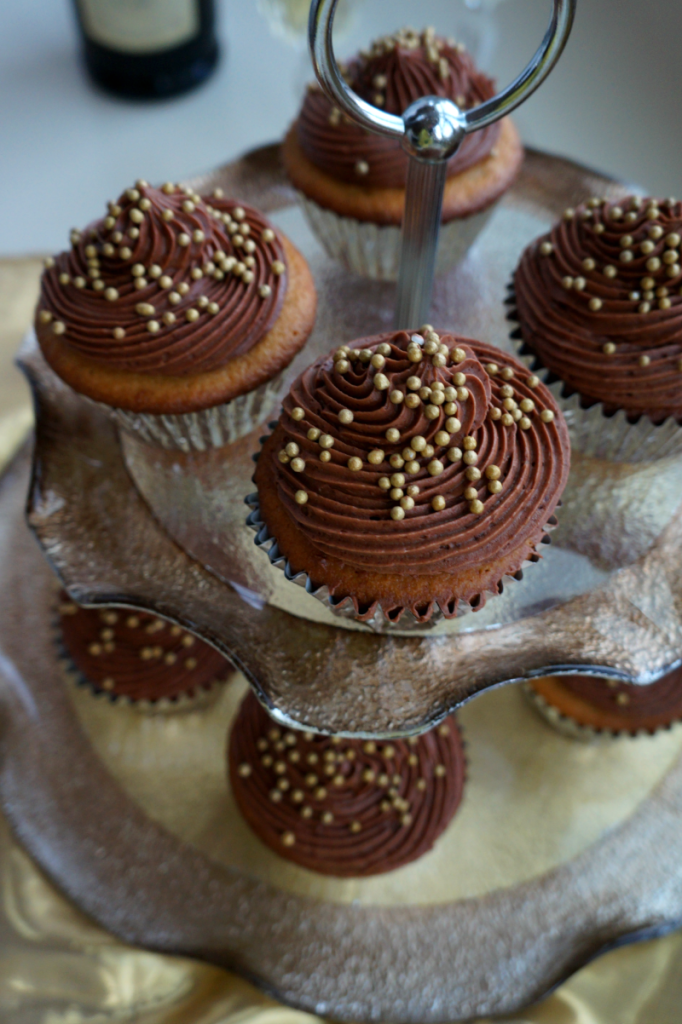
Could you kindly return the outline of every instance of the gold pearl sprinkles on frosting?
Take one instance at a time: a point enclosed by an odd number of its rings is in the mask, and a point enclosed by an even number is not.
[[[341,877],[366,876],[392,870],[426,853],[449,823],[461,800],[467,767],[456,719],[452,716],[422,736],[390,742],[341,738],[279,728],[251,692],[243,701],[232,728],[229,752],[230,781],[239,808],[257,836],[277,853],[312,870]]]
[[[682,394],[678,365],[682,356],[682,204],[674,199],[658,199],[630,196],[615,202],[594,196],[577,208],[566,210],[561,221],[525,250],[514,279],[516,318],[522,326],[514,335],[564,384],[566,396],[575,391],[584,398],[602,402],[607,411],[624,410],[630,416],[645,414],[658,423],[669,416],[682,417]]]
[[[409,27],[378,39],[341,67],[345,81],[361,99],[390,113],[401,115],[410,103],[426,95],[447,97],[465,111],[491,98],[495,90],[493,81],[478,70],[462,43],[436,35],[432,27],[419,32]],[[307,93],[295,128],[301,150],[312,163],[336,179],[371,188],[404,187],[407,159],[397,141],[365,132],[333,105],[317,85],[313,83]],[[449,164],[448,173],[455,173],[496,155],[495,144],[499,136],[499,125],[491,125],[479,132],[469,135]]]
[[[230,674],[231,668],[225,658],[207,644],[176,625],[145,612],[130,613],[118,608],[91,609],[79,607],[63,593],[58,605],[60,647],[71,668],[76,670],[80,682],[85,683],[96,692],[105,692],[112,698],[122,697],[135,701],[177,700],[181,696],[207,689]]]
[[[168,183],[157,190],[141,180],[108,205],[109,215],[82,231],[71,231],[71,249],[45,261],[38,319],[82,355],[125,370],[176,375],[215,369],[231,357],[247,351],[263,336],[279,314],[286,289],[286,261],[281,241],[259,212],[223,197],[220,188],[205,198],[192,189]]]
[[[303,372],[284,401],[282,414],[267,447],[268,479],[272,471],[279,506],[318,558],[360,573],[417,575],[423,581],[437,575],[444,590],[452,587],[451,578],[470,569],[473,574],[508,552],[524,552],[510,574],[538,556],[535,549],[544,536],[569,472],[566,427],[548,390],[514,358],[485,344],[438,332],[428,323],[417,331],[401,331],[345,345]],[[426,622],[437,609],[452,618],[467,602],[481,608],[485,598],[481,591],[431,595],[430,610],[418,612]],[[354,598],[352,587],[344,594],[324,578],[316,584],[308,578],[312,594],[324,583],[335,599]],[[415,396],[414,404],[391,402],[390,393],[397,390]],[[278,558],[292,559],[273,525],[271,538],[278,542]],[[301,472],[289,461],[292,442],[300,448]],[[294,496],[302,487],[308,497],[302,506]],[[483,587],[499,593],[499,578]],[[406,607],[397,604],[392,621],[397,621]],[[389,380],[389,389],[376,382],[379,374]],[[279,514],[271,504],[269,519]],[[257,514],[251,525],[263,526]],[[292,413],[304,409],[302,420]],[[338,362],[349,364],[340,373]],[[294,562],[290,572],[302,571]]]
[[[433,438],[435,444],[430,446],[422,435],[416,435],[409,440],[393,427],[393,442],[403,439],[409,442],[407,470],[414,476],[425,468],[430,476],[439,476],[445,471],[445,462],[433,457],[436,450],[445,449],[442,456],[450,462],[462,462],[467,466],[477,465],[478,459],[476,438],[468,435],[462,439],[463,454],[456,446],[450,446],[452,432],[461,431],[461,420],[453,414],[444,419],[445,429],[436,431]],[[463,404],[469,396],[465,387],[466,375],[458,370],[450,378],[460,387],[446,386],[442,380],[434,379],[430,385],[423,386],[420,378],[409,376],[405,386],[420,389],[412,408],[422,407],[422,414],[431,422],[443,419],[445,398],[450,412],[464,412]],[[408,359],[414,363],[423,361],[438,369],[456,365],[466,359],[466,351],[458,347],[452,352],[430,325],[425,325],[421,330],[410,335],[406,350]],[[391,346],[384,342],[369,359],[361,352],[346,345],[336,350],[333,356],[334,371],[343,375],[355,364],[362,366],[368,364],[373,388],[385,392],[390,386],[389,378],[380,371],[386,366],[386,355],[391,355]],[[509,426],[518,421],[520,429],[527,430],[532,426],[530,416],[537,413],[543,423],[552,423],[555,413],[550,409],[537,409],[533,399],[523,397],[519,404],[513,398],[515,391],[511,385],[505,384],[499,388],[503,408],[528,414],[504,418],[503,425]],[[412,498],[407,506],[401,493],[395,496],[391,490],[391,498],[397,502],[390,510],[391,519],[400,523],[415,504]],[[488,374],[506,381],[513,378],[514,372],[510,366],[499,370],[497,364],[489,363],[485,369]],[[307,432],[307,438],[329,448],[331,436],[314,427]],[[470,514],[481,515],[486,507],[476,491],[468,497]],[[373,466],[382,466],[388,458],[384,450],[372,449],[365,458]],[[349,426],[354,420],[354,412],[342,406],[335,415],[340,425]],[[291,442],[279,452],[279,460],[285,465],[293,455],[298,454],[298,446]],[[345,463],[350,471],[359,473],[363,468],[363,459],[357,456],[350,456]],[[498,494],[503,488],[498,467],[494,467],[494,485],[488,487],[489,494]],[[289,414],[295,422],[300,422],[306,413],[296,405]],[[390,484],[399,487],[404,483],[403,474],[394,474]],[[300,458],[291,468],[296,472],[303,472],[306,464]],[[529,374],[525,385],[537,388],[538,378]],[[396,458],[389,464],[404,466],[406,461],[404,453]],[[435,511],[442,511],[440,500],[429,506]],[[383,475],[376,483],[379,488],[386,491]],[[395,390],[388,399],[397,405],[392,396],[404,392]],[[481,479],[478,472],[467,479]],[[472,488],[464,490],[465,498]],[[498,411],[492,406],[490,413]],[[399,475],[400,483],[394,484]]]

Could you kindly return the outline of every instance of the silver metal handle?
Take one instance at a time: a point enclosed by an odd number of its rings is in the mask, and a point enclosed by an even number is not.
[[[445,179],[445,162],[454,155],[467,134],[487,126],[514,110],[537,89],[555,65],[564,48],[573,24],[577,0],[554,0],[551,20],[542,42],[523,72],[503,91],[475,108],[463,112],[452,100],[431,96],[417,100],[400,116],[383,111],[358,97],[343,79],[334,54],[332,36],[333,21],[338,0],[312,0],[309,21],[309,42],[314,69],[320,85],[331,101],[364,129],[401,140],[411,159],[408,173],[396,310],[396,327],[416,327],[427,319],[432,289]],[[417,173],[417,164],[442,165],[439,171]]]

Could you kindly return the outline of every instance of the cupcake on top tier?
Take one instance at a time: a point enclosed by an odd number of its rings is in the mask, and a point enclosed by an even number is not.
[[[366,132],[341,113],[315,84],[307,92],[301,110],[284,143],[283,153],[286,170],[301,194],[310,223],[329,253],[355,272],[378,279],[395,279],[399,266],[399,228],[403,217],[408,158],[398,140]],[[465,110],[491,99],[495,92],[494,82],[479,71],[461,45],[435,35],[431,28],[419,33],[406,29],[378,40],[348,63],[344,70],[345,80],[360,98],[388,112],[399,116],[417,99],[431,95],[448,98]],[[461,258],[485,222],[494,202],[510,187],[520,167],[524,150],[509,118],[466,136],[457,154],[449,161],[437,269],[443,271]]]
[[[104,693],[113,699],[124,698],[134,703],[178,702],[180,698],[193,697],[227,679],[234,672],[228,661],[214,648],[177,625],[148,613],[119,608],[88,609],[80,607],[63,594],[58,607],[59,621],[58,640],[69,664],[76,671],[79,681],[88,686],[96,693]]]
[[[583,676],[544,677],[527,684],[526,692],[533,704],[548,721],[560,731],[575,738],[590,739],[600,735],[635,735],[643,732],[654,733],[682,720],[682,668],[668,673],[656,682],[646,685],[629,684],[620,680]]]
[[[371,621],[380,608],[388,622],[398,622],[406,611],[419,623],[483,607],[487,593],[499,594],[503,576],[517,574],[526,561],[537,561],[536,547],[544,539],[568,476],[570,452],[564,419],[546,387],[512,356],[486,344],[450,334],[438,335],[429,325],[417,333],[400,331],[358,340],[317,361],[294,382],[273,433],[265,440],[254,478],[259,492],[246,500],[256,507],[249,520],[260,544],[275,539],[271,560],[286,558],[288,575],[307,574],[307,588],[340,612],[351,602],[354,617]]]
[[[515,310],[511,315],[520,324],[514,335],[524,351],[534,357],[534,369],[552,382],[565,407],[573,444],[585,453],[636,462],[682,451],[682,294],[682,202],[631,197],[611,202],[594,197],[576,209],[568,209],[561,220],[525,250],[514,276]]]
[[[364,877],[395,870],[428,852],[454,816],[462,797],[466,773],[464,750],[454,716],[418,738],[390,741],[358,740],[281,730],[251,694],[247,695],[233,724],[229,749],[230,782],[238,807],[257,836],[278,854],[310,870],[339,877]]]
[[[304,258],[257,210],[216,194],[203,198],[191,189],[168,184],[157,189],[140,180],[109,207],[108,215],[82,231],[71,232],[71,249],[46,262],[36,316],[36,331],[43,354],[56,373],[77,391],[116,410],[120,424],[166,446],[184,450],[219,445],[243,435],[268,416],[277,401],[282,372],[305,343],[313,325],[317,296]]]

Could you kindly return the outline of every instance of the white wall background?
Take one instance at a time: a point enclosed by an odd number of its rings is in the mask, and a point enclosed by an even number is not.
[[[284,38],[262,12],[268,4],[305,6],[305,0],[219,0],[223,62],[211,81],[195,93],[164,103],[138,104],[112,99],[95,90],[79,66],[71,0],[0,0],[0,255],[57,250],[66,244],[68,229],[101,214],[103,203],[141,176],[151,180],[178,179],[228,160],[247,148],[279,138],[294,115],[309,66],[302,40]],[[678,0],[580,0],[574,35],[556,71],[516,117],[527,143],[574,158],[626,180],[638,181],[654,195],[682,194],[682,129],[679,111],[682,88],[682,3]],[[462,0],[352,0],[355,7],[350,27],[338,43],[339,53],[349,53],[379,33],[410,23],[418,27],[431,23],[444,33],[471,37],[486,16],[468,11]],[[543,36],[551,0],[503,0],[494,12],[496,39],[484,39],[484,63],[504,83],[519,72]]]

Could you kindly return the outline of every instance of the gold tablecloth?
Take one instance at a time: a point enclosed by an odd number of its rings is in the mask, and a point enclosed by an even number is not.
[[[234,975],[194,962],[145,952],[122,945],[81,915],[51,884],[16,843],[4,820],[0,820],[0,1019],[7,1024],[185,1024],[316,1024],[317,1018],[279,1005]],[[585,968],[540,1005],[504,1020],[534,1024],[679,1024],[682,1014],[682,934],[613,951]],[[32,421],[27,387],[12,364],[13,354],[30,319],[36,293],[41,260],[29,258],[0,261],[0,467],[13,454]]]

